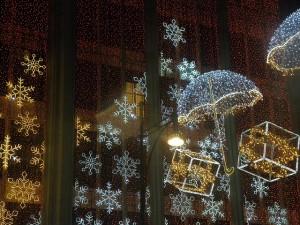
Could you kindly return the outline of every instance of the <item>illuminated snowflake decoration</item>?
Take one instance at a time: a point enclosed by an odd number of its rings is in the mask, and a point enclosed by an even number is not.
[[[207,199],[202,199],[202,201],[204,204],[204,209],[202,213],[203,216],[208,216],[211,218],[212,222],[216,222],[217,218],[224,218],[224,214],[221,210],[221,208],[223,205],[223,201],[215,201],[213,196]]]
[[[275,32],[270,41],[268,50],[267,63],[277,70],[282,72],[284,76],[285,75],[293,75],[293,71],[300,69],[300,56],[299,58],[300,50],[300,8],[285,19],[279,27]]]
[[[146,150],[148,153],[149,151],[151,146],[150,142],[150,138],[148,132],[145,132],[142,138],[143,139],[143,143],[142,144]],[[140,142],[141,138],[140,136],[137,140]]]
[[[25,115],[19,114],[18,113],[18,118],[15,122],[16,125],[19,125],[18,132],[20,133],[24,133],[25,136],[29,136],[31,134],[29,133],[36,134],[39,132],[37,130],[40,126],[40,124],[36,122],[37,118],[37,116],[29,116],[29,112],[26,112]]]
[[[172,64],[172,59],[170,58],[164,58],[163,52],[161,52],[160,61],[160,72],[161,76],[164,76],[172,73],[173,72],[171,68],[170,67],[171,62]]]
[[[220,144],[217,138],[213,135],[210,135],[204,138],[204,139],[197,142],[200,149],[200,152],[203,156],[215,159],[217,160],[222,158],[221,154],[219,150],[220,148]]]
[[[44,155],[46,151],[45,148],[45,144],[43,141],[42,144],[38,147],[31,147],[31,151],[33,155],[33,156],[30,161],[31,166],[32,165],[39,166],[40,170],[43,171],[44,171]]]
[[[98,173],[99,175],[102,164],[100,161],[99,156],[99,155],[94,156],[96,157],[91,156],[93,155],[92,151],[89,151],[89,155],[87,155],[84,153],[82,153],[83,160],[79,160],[79,164],[83,165],[82,169],[82,172],[86,172],[84,171],[88,170],[88,175],[92,175],[93,174],[93,170],[97,175]]]
[[[182,92],[183,92],[183,89],[181,88],[176,84],[172,85],[169,86],[169,91],[167,93],[169,94],[170,98],[171,101],[175,101],[177,103],[180,97]]]
[[[174,108],[165,106],[163,101],[161,101],[161,120],[162,122],[160,123],[164,124],[168,123],[171,119],[171,117],[173,113],[173,109]]]
[[[164,25],[165,29],[164,39],[169,40],[172,42],[175,47],[177,47],[180,42],[185,43],[186,43],[186,41],[183,36],[183,31],[184,33],[185,29],[184,27],[179,27],[177,24],[175,19],[172,19],[172,23],[168,24],[165,22],[163,22],[163,27]]]
[[[24,73],[30,73],[32,77],[36,77],[36,75],[43,75],[43,71],[46,69],[46,65],[42,65],[43,60],[42,58],[36,59],[36,55],[34,54],[33,53],[31,59],[30,56],[26,54],[24,57],[24,61],[20,63],[22,64],[20,65],[27,67],[24,69]]]
[[[217,188],[218,191],[222,191],[226,193],[227,195],[228,200],[230,197],[230,176],[229,176],[225,174],[224,175],[218,174],[219,182],[219,186]]]
[[[164,222],[165,220],[164,224],[166,225],[169,225],[168,220],[165,218]]]
[[[74,189],[75,190],[74,203],[75,208],[82,206],[80,205],[84,205],[88,204],[88,197],[87,199],[88,187],[86,186],[80,186],[78,180],[75,180]]]
[[[200,222],[196,222],[196,224],[194,225],[201,225],[201,223]]]
[[[119,158],[116,154],[114,157],[115,162],[116,160],[116,167],[112,170],[113,174],[118,174],[122,176],[124,180],[125,183],[128,184],[130,180],[128,179],[135,177],[135,178],[139,178],[140,176],[139,171],[138,173],[137,167],[140,163],[140,161],[139,159],[135,160],[133,158],[129,157],[129,153],[128,151],[124,151],[123,155],[120,157]]]
[[[151,213],[150,200],[150,189],[148,185],[146,188],[145,196],[145,200],[146,212],[149,217]],[[138,205],[138,210],[140,210],[140,192],[138,192],[137,195],[138,202],[137,207]]]
[[[181,216],[181,220],[184,221],[186,217],[187,216],[194,215],[195,213],[195,209],[194,211],[193,206],[194,196],[188,197],[188,195],[182,192],[179,192],[181,193],[174,196],[175,195],[171,194],[169,195],[171,199],[171,208],[170,210],[172,214],[176,215]]]
[[[103,223],[104,222],[99,219],[94,218],[93,214],[91,213],[93,212],[89,212],[87,213],[86,213],[84,217],[77,217],[76,220],[76,225],[102,225]]]
[[[91,141],[89,137],[88,137],[86,133],[90,129],[91,125],[90,123],[82,123],[79,117],[77,117],[76,120],[76,145],[79,146],[81,142],[82,141],[89,142]]]
[[[22,146],[20,144],[14,145],[14,146],[10,144],[10,136],[6,135],[4,139],[4,144],[3,142],[0,146],[0,158],[2,161],[2,167],[5,171],[8,167],[10,159],[11,160],[16,161],[14,162],[20,163],[21,159],[17,156],[16,155],[16,151],[21,150]]]
[[[259,198],[263,198],[263,197],[268,195],[267,191],[269,190],[269,187],[265,185],[266,183],[265,181],[260,178],[253,178],[252,181],[251,186],[253,189],[254,194],[258,194],[259,196]]]
[[[26,224],[29,225],[41,225],[42,223],[42,219],[41,210],[38,214],[38,216],[32,215],[30,216],[31,222]]]
[[[111,190],[111,185],[108,181],[107,185],[107,189],[102,189],[98,188],[97,187],[96,192],[99,196],[99,198],[96,202],[96,204],[99,208],[101,206],[105,207],[108,213],[110,214],[113,210],[122,208],[121,207],[121,206],[118,199],[122,192],[118,189],[115,191]]]
[[[40,182],[36,181],[34,182],[26,178],[28,174],[24,171],[22,173],[22,177],[15,180],[12,178],[8,178],[8,183],[10,186],[6,197],[11,200],[15,200],[18,202],[20,202],[20,206],[22,209],[26,207],[26,203],[32,202],[37,202],[39,201],[39,197],[38,190],[36,190],[40,188]]]
[[[17,106],[22,107],[26,101],[27,102],[31,103],[35,101],[30,97],[30,93],[34,91],[35,88],[32,86],[24,86],[24,79],[20,78],[18,78],[18,82],[16,85],[12,85],[14,84],[10,82],[7,82],[7,86],[9,90],[8,94],[5,97],[11,100],[16,101]]]
[[[123,221],[119,221],[119,225],[137,225],[137,223],[135,222],[130,222],[132,221],[128,218],[124,218],[126,219]]]
[[[288,225],[287,212],[287,210],[286,209],[282,209],[276,201],[272,207],[269,206],[268,209],[269,223],[275,225]]]
[[[144,95],[145,101],[147,101],[147,81],[146,72],[145,74],[144,72],[143,77],[139,78],[140,77],[133,77],[133,80],[137,83],[135,88],[135,92],[138,94]]]
[[[257,216],[255,214],[256,203],[247,201],[246,196],[245,199],[245,203],[244,207],[245,213],[245,217],[248,225],[250,225],[250,221],[251,222],[257,219]]]
[[[112,145],[114,144],[119,145],[121,144],[120,137],[119,138],[121,131],[119,128],[114,128],[111,123],[110,121],[104,125],[100,125],[98,128],[99,134],[98,141],[101,143],[105,143],[108,150],[112,149]]]
[[[123,97],[123,102],[119,102],[116,98],[115,101],[113,102],[115,102],[117,109],[118,110],[114,112],[114,116],[120,116],[122,117],[125,124],[127,124],[128,123],[130,119],[136,119],[136,115],[135,115],[134,111],[136,108],[136,104],[130,104],[126,96]]]
[[[13,225],[14,223],[14,217],[17,217],[18,213],[19,212],[15,210],[11,211],[8,211],[6,208],[5,202],[1,201],[0,202],[0,224],[3,225]]]
[[[186,58],[183,58],[183,60],[177,67],[179,71],[180,75],[180,78],[183,80],[191,81],[192,80],[201,74],[200,73],[196,68],[196,65],[194,61],[189,62]]]
[[[182,93],[178,102],[178,120],[182,125],[190,121],[194,121],[199,122],[207,120],[209,118],[214,118],[215,113],[220,116],[220,115],[233,114],[246,108],[255,105],[258,101],[262,99],[262,95],[259,90],[252,81],[241,75],[227,70],[218,70],[202,74],[190,82]]]

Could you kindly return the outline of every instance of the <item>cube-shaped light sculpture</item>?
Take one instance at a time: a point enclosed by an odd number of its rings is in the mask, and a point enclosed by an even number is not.
[[[175,149],[170,167],[165,181],[171,184],[181,191],[194,194],[206,196],[211,196],[212,194],[216,178],[219,172],[220,167],[220,163],[214,160],[199,153],[193,152],[189,150]]]
[[[242,132],[239,146],[238,169],[269,182],[271,182],[296,174],[298,171],[298,161],[300,141],[299,135],[294,133],[275,124],[267,121],[266,121],[252,128]]]

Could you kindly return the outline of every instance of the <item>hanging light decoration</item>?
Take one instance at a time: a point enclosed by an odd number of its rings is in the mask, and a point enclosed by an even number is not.
[[[294,71],[300,69],[300,8],[285,19],[273,35],[269,44],[267,59],[267,63],[280,72],[284,75],[293,75]]]
[[[197,123],[210,119],[213,119],[215,123],[215,132],[219,140],[220,145],[219,149],[223,157],[225,173],[229,175],[233,173],[233,167],[228,169],[226,162],[224,151],[225,134],[224,121],[224,115],[229,114],[233,114],[246,108],[251,107],[264,97],[263,96],[253,82],[241,75],[227,70],[218,70],[206,73],[192,80],[187,86],[181,95],[178,102],[178,120],[180,124],[185,124],[190,122]]]
[[[266,121],[248,130],[244,131],[241,135],[239,150],[238,169],[269,182],[274,181],[296,174],[298,170],[298,161],[300,141],[300,136],[277,125],[270,122]]]
[[[213,191],[215,181],[219,173],[220,163],[216,161],[209,157],[204,156],[199,153],[193,152],[187,149],[178,149],[180,148],[174,150],[172,161],[165,181],[173,185],[181,191],[194,194],[206,196],[211,196]]]

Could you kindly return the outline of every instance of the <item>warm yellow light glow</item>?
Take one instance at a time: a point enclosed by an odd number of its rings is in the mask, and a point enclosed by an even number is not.
[[[177,135],[172,136],[169,138],[167,142],[168,144],[169,145],[173,147],[178,147],[183,145],[184,144],[184,140],[177,134]]]

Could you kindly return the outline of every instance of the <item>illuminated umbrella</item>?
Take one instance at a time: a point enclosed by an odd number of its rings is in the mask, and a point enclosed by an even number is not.
[[[215,122],[215,127],[220,143],[220,149],[223,155],[225,172],[232,173],[231,169],[227,168],[223,150],[225,137],[224,120],[224,115],[229,114],[233,114],[246,108],[251,107],[259,101],[263,96],[253,82],[241,75],[227,70],[216,70],[204,74],[192,80],[187,86],[181,95],[178,102],[178,120],[180,124],[185,124],[191,122],[200,122],[209,119],[213,119]]]
[[[300,69],[300,8],[285,19],[273,35],[269,44],[267,59],[267,63],[277,70],[283,73],[283,75],[293,74],[294,71]]]

